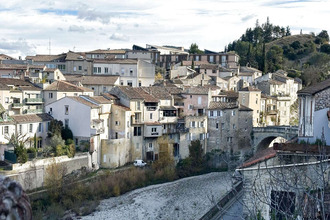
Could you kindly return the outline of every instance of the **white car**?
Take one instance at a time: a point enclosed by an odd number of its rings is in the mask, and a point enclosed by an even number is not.
[[[146,166],[147,162],[146,164],[143,160],[135,160],[133,164],[134,164],[134,166],[138,167],[142,167]]]

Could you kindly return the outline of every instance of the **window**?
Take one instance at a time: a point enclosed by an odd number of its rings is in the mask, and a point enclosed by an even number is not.
[[[124,84],[123,80],[120,80],[120,85],[124,85]]]
[[[69,113],[69,106],[67,105],[65,105],[65,115],[68,115]]]
[[[152,119],[153,114],[151,112],[150,115],[150,119]]]
[[[105,73],[108,73],[108,67],[105,67],[104,70]]]
[[[97,67],[93,67],[93,73],[97,73]]]
[[[118,132],[115,132],[115,139],[118,139]]]
[[[78,96],[78,93],[74,93],[74,96]]]
[[[80,70],[82,70],[82,66],[78,66],[78,70],[82,71]]]
[[[256,98],[256,104],[258,104],[258,98]]]
[[[200,123],[200,127],[204,127],[204,122],[202,120]]]
[[[32,133],[33,129],[33,124],[29,124],[29,132]]]
[[[152,128],[152,132],[157,132],[157,128]]]
[[[131,80],[128,80],[127,82],[127,86],[131,86],[132,88],[132,84],[133,84]]]
[[[190,95],[190,100],[192,97],[192,95]]]
[[[213,63],[214,61],[214,56],[212,55],[210,55],[209,60],[210,63]]]
[[[77,147],[78,143],[78,138],[75,138],[75,144]]]
[[[120,122],[119,121],[115,121],[115,125],[118,126],[120,125]]]
[[[219,127],[219,123],[217,121],[215,128],[216,126],[217,131]]]
[[[200,135],[200,139],[199,137],[200,140],[204,140],[204,134],[202,132]]]
[[[22,125],[19,125],[19,129],[18,133],[21,134],[22,134]]]
[[[127,139],[131,138],[130,137],[130,135],[128,131],[127,133]]]
[[[42,132],[42,123],[39,123],[38,128],[38,132]]]
[[[195,125],[195,121],[192,121],[191,123],[191,127],[193,127],[194,129]]]
[[[105,86],[103,88],[103,92],[104,94],[107,90]]]
[[[221,129],[224,130],[224,123],[221,123]]]
[[[9,97],[5,97],[5,103],[9,103]]]
[[[141,136],[141,127],[134,127],[134,136]]]
[[[49,98],[52,99],[53,97],[53,93],[49,93]]]
[[[143,86],[142,85],[141,81],[139,81],[139,87]]]
[[[68,128],[69,126],[69,119],[65,119],[65,128]]]
[[[202,96],[201,98],[199,95],[198,100],[198,105],[201,105]]]
[[[130,76],[133,76],[133,69],[130,69]]]
[[[66,68],[65,64],[59,64],[57,68],[60,70],[65,70]]]
[[[213,111],[211,109],[210,113],[210,117],[211,117],[215,116],[213,115]]]
[[[153,148],[153,144],[151,143],[149,143],[149,148],[152,149]]]
[[[232,110],[232,116],[235,116],[236,114],[235,110]]]
[[[125,69],[123,67],[121,70],[121,74],[124,75],[125,71]]]
[[[138,101],[136,102],[137,106],[136,104],[136,110],[140,110],[140,102]]]
[[[232,127],[234,128],[232,129],[236,129],[236,125],[234,123]]]
[[[75,65],[73,68],[74,73],[76,70],[77,72],[77,69]]]
[[[42,139],[39,139],[37,142],[37,148],[42,148]]]
[[[193,109],[193,105],[189,104],[188,108],[191,109]]]
[[[98,69],[98,73],[101,73],[101,67],[96,68]]]
[[[9,133],[9,127],[8,126],[4,126],[4,133],[7,134]]]

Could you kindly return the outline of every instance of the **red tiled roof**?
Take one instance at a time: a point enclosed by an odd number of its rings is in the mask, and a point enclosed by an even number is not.
[[[276,151],[271,147],[258,152],[251,158],[244,163],[243,164],[240,168],[245,168],[253,165],[266,160],[272,158],[276,156]]]

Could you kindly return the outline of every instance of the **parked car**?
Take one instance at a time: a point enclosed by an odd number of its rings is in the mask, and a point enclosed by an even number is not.
[[[135,160],[133,164],[134,164],[134,166],[138,167],[142,167],[146,166],[147,162],[146,164],[143,160]]]

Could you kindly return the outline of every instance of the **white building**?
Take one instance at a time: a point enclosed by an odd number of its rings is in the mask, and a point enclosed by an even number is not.
[[[299,103],[299,130],[298,137],[299,141],[304,141],[310,143],[314,143],[318,139],[322,139],[323,136],[327,145],[330,145],[330,110],[329,112],[330,104],[330,78],[313,86],[308,87],[302,90],[298,91]]]
[[[94,100],[88,97],[82,96],[74,96],[70,97],[68,96],[60,99],[45,106],[45,111],[49,112],[54,118],[63,122],[63,125],[68,127],[71,129],[76,146],[82,146],[89,145],[89,149],[91,154],[91,160],[93,168],[98,168],[100,161],[100,145],[101,139],[105,139],[109,136],[106,132],[106,127],[108,124],[108,118],[106,113],[110,111],[110,106],[103,106],[103,104],[99,104],[97,100]],[[106,114],[105,118],[101,115]]]

